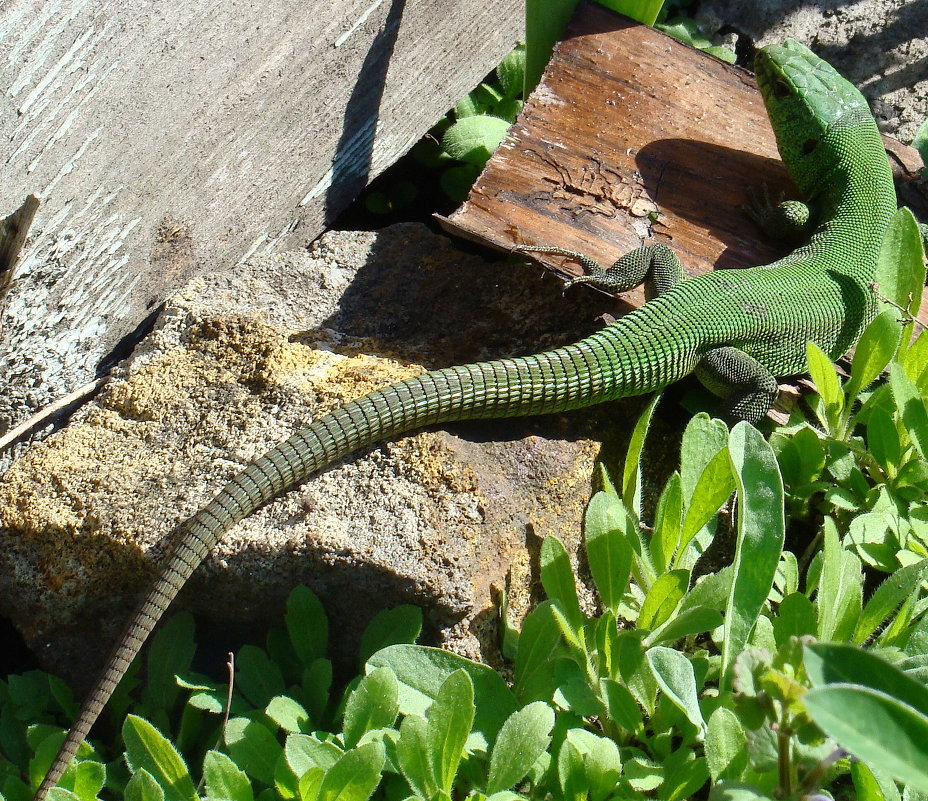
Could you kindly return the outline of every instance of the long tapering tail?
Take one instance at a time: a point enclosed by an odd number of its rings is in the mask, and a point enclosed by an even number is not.
[[[433,371],[386,387],[336,409],[293,434],[234,477],[210,502],[176,529],[164,566],[110,655],[103,673],[85,699],[75,721],[34,798],[39,801],[55,786],[151,631],[184,584],[227,530],[285,489],[358,449],[427,425],[463,419],[508,417],[562,411],[591,405],[616,397],[640,394],[664,385],[680,376],[649,375],[643,382],[637,373],[634,352],[642,352],[630,334],[642,331],[629,316],[588,338],[556,350],[527,357],[476,363]]]

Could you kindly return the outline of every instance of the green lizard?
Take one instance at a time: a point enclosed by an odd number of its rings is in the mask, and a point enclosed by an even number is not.
[[[849,350],[876,312],[876,263],[885,228],[895,209],[894,187],[880,136],[862,95],[826,63],[794,41],[758,51],[755,71],[783,161],[813,209],[809,242],[777,262],[749,269],[718,271],[683,282],[680,262],[665,245],[649,245],[630,252],[607,271],[574,253],[590,274],[580,280],[620,290],[649,279],[651,299],[641,308],[575,344],[537,355],[439,369],[383,388],[325,415],[266,453],[234,478],[210,503],[178,527],[165,566],[128,625],[36,794],[40,801],[57,782],[127,668],[176,594],[225,531],[277,494],[354,451],[423,426],[455,420],[526,415],[562,411],[657,390],[696,370],[706,384],[725,398],[729,414],[756,421],[767,412],[776,394],[776,377],[800,373],[805,369],[806,342],[813,341],[834,358]]]

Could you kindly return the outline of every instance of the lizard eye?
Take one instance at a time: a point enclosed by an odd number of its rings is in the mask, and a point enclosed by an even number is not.
[[[814,151],[818,144],[818,139],[808,139],[803,143],[802,150],[803,155],[808,155]]]

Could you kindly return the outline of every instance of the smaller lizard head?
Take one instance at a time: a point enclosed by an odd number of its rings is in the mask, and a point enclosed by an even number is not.
[[[781,45],[770,45],[758,50],[755,60],[755,74],[775,133],[780,154],[799,190],[811,195],[836,165],[841,155],[832,146],[831,133],[866,120],[873,124],[867,104],[860,92],[831,66],[803,45],[793,40],[788,40]]]

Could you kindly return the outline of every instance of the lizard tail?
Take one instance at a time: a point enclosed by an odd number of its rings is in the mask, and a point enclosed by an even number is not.
[[[75,721],[33,800],[40,801],[55,786],[151,631],[184,584],[224,533],[279,493],[321,469],[362,448],[427,425],[457,420],[517,416],[563,411],[656,389],[679,377],[646,368],[642,377],[640,354],[649,352],[650,344],[639,341],[645,327],[636,324],[636,313],[577,343],[533,356],[484,362],[436,370],[388,386],[349,403],[316,420],[267,452],[237,475],[209,503],[175,530],[166,560],[158,578],[133,615],[96,684],[87,695]]]

